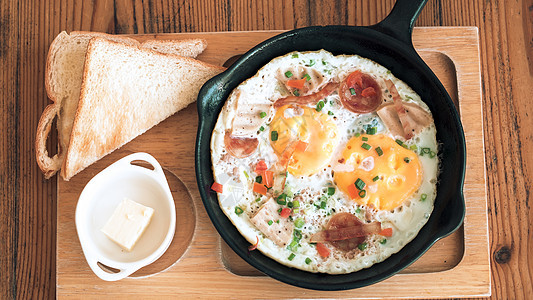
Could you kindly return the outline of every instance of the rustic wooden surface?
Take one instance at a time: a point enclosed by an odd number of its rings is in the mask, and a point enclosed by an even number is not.
[[[0,298],[54,298],[55,292],[56,178],[46,182],[40,173],[34,158],[33,140],[39,116],[47,103],[44,87],[44,62],[49,44],[61,30],[89,30],[113,33],[146,33],[289,29],[310,25],[340,24],[369,25],[381,20],[391,9],[394,0],[375,0],[259,1],[174,1],[170,0],[150,1],[84,1],[80,0],[16,1],[0,1],[0,112],[0,192]],[[492,266],[492,298],[502,299],[530,298],[533,293],[532,233],[533,217],[529,202],[533,171],[533,128],[531,92],[533,64],[533,0],[508,1],[504,0],[429,0],[417,22],[417,26],[478,26],[480,30],[480,41],[483,99],[483,112],[490,235],[490,247]]]
[[[460,295],[486,295],[490,293],[490,275],[484,161],[478,43],[478,29],[471,27],[419,27],[414,30],[413,41],[419,53],[441,80],[459,109],[466,137],[467,155],[467,172],[464,188],[466,212],[464,225],[453,234],[439,241],[417,261],[397,275],[383,282],[354,291],[326,292],[310,291],[288,286],[265,276],[243,261],[223,243],[211,224],[200,199],[194,173],[194,151],[197,122],[196,105],[191,105],[83,171],[67,182],[59,179],[57,202],[57,253],[56,260],[57,296],[63,298],[92,295],[121,297],[130,294],[143,298],[152,295],[182,297],[201,292],[204,297],[216,296],[222,298],[235,297],[247,299],[268,293],[271,298],[317,298],[321,297],[356,298],[381,297],[448,297]],[[105,282],[96,277],[87,265],[77,236],[74,219],[75,208],[83,187],[102,169],[130,153],[141,151],[151,153],[169,171],[167,175],[172,181],[178,216],[177,234],[171,247],[161,259],[133,276],[153,275],[142,280],[125,279],[118,282]],[[228,59],[244,52],[260,42],[279,33],[279,31],[250,31],[240,32],[196,33],[132,35],[136,39],[174,39],[198,37],[206,38],[209,47],[197,58],[220,66]],[[234,286],[240,286],[239,295],[234,294]],[[163,272],[161,271],[179,259],[179,261]],[[193,204],[196,209],[185,209]],[[183,237],[192,236],[192,240]],[[187,249],[185,253],[178,249]]]

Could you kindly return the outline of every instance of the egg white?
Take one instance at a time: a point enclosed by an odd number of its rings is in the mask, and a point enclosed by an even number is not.
[[[377,129],[377,134],[391,135],[376,113],[364,114],[357,114],[344,109],[337,94],[333,93],[325,99],[324,113],[332,112],[327,118],[337,125],[340,141],[330,162],[323,170],[310,176],[296,178],[289,173],[285,192],[292,196],[299,196],[301,217],[305,219],[300,247],[295,251],[280,247],[265,236],[251,223],[250,219],[266,200],[266,196],[257,195],[251,191],[256,174],[253,172],[256,162],[263,159],[269,167],[278,160],[270,144],[270,137],[268,126],[276,112],[272,106],[264,119],[264,131],[257,131],[259,143],[258,149],[249,157],[237,159],[228,154],[224,145],[224,133],[230,128],[235,115],[234,104],[241,91],[256,103],[271,103],[285,96],[275,76],[277,70],[299,65],[303,66],[315,63],[311,66],[323,74],[326,81],[335,81],[340,82],[356,69],[375,77],[383,89],[384,101],[389,101],[383,80],[389,79],[395,84],[400,95],[404,101],[416,103],[429,112],[427,107],[413,90],[384,67],[368,59],[355,55],[344,55],[334,56],[329,52],[322,50],[317,52],[291,53],[274,59],[258,71],[256,75],[239,85],[230,95],[218,118],[211,140],[211,150],[214,176],[216,181],[224,186],[224,191],[218,195],[221,208],[243,236],[253,245],[259,237],[258,249],[264,254],[285,265],[307,271],[335,274],[350,273],[373,265],[384,260],[400,250],[414,238],[427,221],[433,209],[439,165],[438,155],[432,158],[428,155],[419,156],[423,172],[423,179],[420,188],[400,206],[392,211],[375,211],[371,214],[366,213],[371,209],[357,204],[336,187],[335,195],[327,196],[327,187],[334,187],[332,172],[339,167],[336,162],[348,140],[356,134],[364,131],[364,126],[370,124]],[[315,246],[308,242],[310,236],[323,229],[333,214],[339,212],[349,212],[365,220],[365,216],[371,215],[371,220],[382,222],[382,227],[392,227],[394,234],[383,243],[384,238],[375,234],[367,239],[368,247],[363,251],[357,249],[347,252],[340,251],[330,246],[331,254],[327,259],[319,256]],[[418,150],[426,146],[437,153],[436,129],[433,123],[409,141],[408,145],[416,145]],[[326,201],[326,209],[318,209],[315,204]],[[237,205],[245,212],[238,215],[234,212]],[[294,259],[288,260],[291,253],[295,254]],[[423,193],[428,197],[421,201]],[[306,263],[308,257],[312,262]]]

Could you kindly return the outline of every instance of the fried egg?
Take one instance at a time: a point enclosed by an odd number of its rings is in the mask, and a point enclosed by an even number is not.
[[[355,55],[333,55],[326,50],[311,52],[293,52],[274,59],[258,71],[256,75],[240,84],[229,96],[218,118],[211,140],[211,152],[215,182],[223,188],[217,189],[220,207],[244,237],[262,253],[285,265],[306,271],[336,274],[355,272],[381,262],[400,250],[414,238],[427,221],[433,209],[439,168],[439,159],[435,125],[428,107],[413,90],[384,67],[368,59]]]

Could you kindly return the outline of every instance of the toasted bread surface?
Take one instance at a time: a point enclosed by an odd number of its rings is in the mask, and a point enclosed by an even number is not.
[[[65,160],[63,164],[61,174],[64,179],[68,180],[77,173],[102,157],[123,145],[186,106],[195,101],[201,86],[210,78],[223,71],[225,69],[192,59],[170,54],[164,54],[136,46],[113,42],[103,38],[93,38],[89,43],[85,64],[80,99]]]
[[[195,57],[206,48],[205,40],[197,39],[153,41],[149,40],[141,44],[137,41],[128,37],[92,32],[72,32],[68,34],[63,30],[54,40],[50,46],[47,59],[45,79],[45,85],[48,97],[52,102],[44,111],[39,122],[35,141],[36,155],[38,165],[47,178],[53,176],[60,168],[63,163],[64,158],[70,138],[73,123],[78,104],[83,74],[83,70],[88,43],[94,36],[130,45],[134,45],[184,56]],[[57,115],[58,144],[58,153],[50,157],[46,148],[46,142],[53,120]]]

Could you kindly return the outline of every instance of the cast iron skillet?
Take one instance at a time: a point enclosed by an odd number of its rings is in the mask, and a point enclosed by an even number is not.
[[[464,135],[458,114],[447,92],[434,74],[422,60],[413,48],[411,37],[414,21],[428,0],[398,0],[389,16],[379,23],[369,27],[336,26],[310,27],[293,30],[279,35],[265,41],[247,52],[226,71],[210,80],[202,88],[198,97],[199,124],[195,156],[197,182],[201,196],[208,214],[219,233],[228,245],[243,259],[262,272],[282,282],[301,287],[319,290],[342,290],[363,287],[385,279],[399,272],[417,259],[438,240],[456,230],[463,222],[465,207],[462,190],[465,170],[465,144]],[[437,140],[441,145],[440,151],[441,167],[434,210],[429,220],[416,237],[400,251],[383,262],[357,272],[341,275],[316,274],[295,269],[280,264],[257,251],[248,252],[249,243],[245,240],[219,207],[216,193],[210,190],[213,181],[212,166],[210,152],[210,139],[218,116],[230,92],[242,82],[251,77],[263,66],[274,58],[292,51],[307,51],[324,49],[336,54],[356,54],[373,60],[391,70],[394,75],[405,82],[417,92],[429,107],[433,115],[437,129]]]

